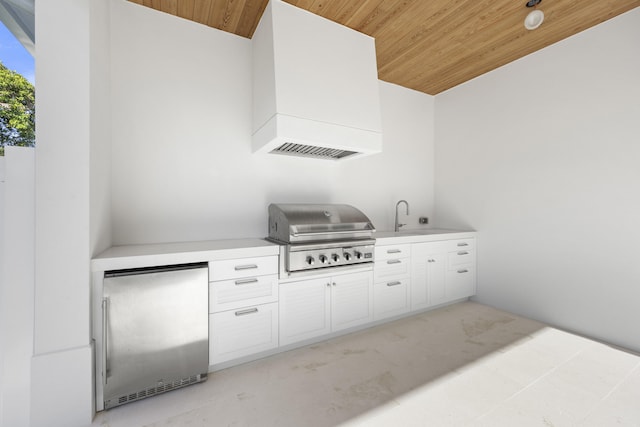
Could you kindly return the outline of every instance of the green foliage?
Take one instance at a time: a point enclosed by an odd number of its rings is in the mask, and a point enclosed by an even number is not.
[[[34,146],[35,142],[35,89],[33,85],[21,75],[8,69],[0,62],[0,155],[4,155],[4,146]]]

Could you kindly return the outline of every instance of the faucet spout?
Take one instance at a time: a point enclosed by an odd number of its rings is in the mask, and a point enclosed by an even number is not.
[[[404,203],[406,207],[406,215],[409,215],[409,205],[407,201],[405,200],[401,200],[396,203],[395,219],[395,225],[394,229],[397,233],[399,231],[401,227],[407,225],[399,223],[398,218],[398,211],[400,204]]]

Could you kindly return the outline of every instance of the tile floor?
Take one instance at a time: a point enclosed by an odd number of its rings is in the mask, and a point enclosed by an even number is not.
[[[301,426],[492,426],[640,426],[640,357],[515,315],[472,302],[464,302],[210,374],[206,382],[99,413],[91,425],[116,427],[151,426]]]

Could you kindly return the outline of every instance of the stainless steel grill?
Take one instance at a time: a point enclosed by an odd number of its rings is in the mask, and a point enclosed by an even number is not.
[[[344,268],[358,266],[362,267],[373,262],[375,240],[373,236],[375,229],[372,223],[362,212],[350,205],[338,204],[270,204],[269,209],[269,240],[281,244],[281,275],[313,274],[327,268]]]

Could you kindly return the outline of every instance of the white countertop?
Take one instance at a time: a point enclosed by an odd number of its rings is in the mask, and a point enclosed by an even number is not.
[[[103,271],[119,269],[136,268],[164,265],[212,261],[216,260],[275,255],[279,255],[279,245],[267,241],[263,239],[253,238],[251,239],[240,239],[188,242],[115,246],[108,249],[95,257],[91,262],[91,271]]]
[[[276,255],[280,254],[278,245],[259,238],[249,239],[240,239],[205,241],[135,245],[114,246],[97,255],[91,262],[91,270],[96,272],[121,269],[149,267],[154,266],[212,261],[217,260]],[[426,229],[419,230],[409,230],[398,232],[375,232],[376,245],[416,243],[454,239],[475,237],[477,232],[469,230]]]
[[[476,237],[476,231],[470,230],[435,229],[421,229],[417,230],[406,230],[397,232],[389,231],[377,232],[373,235],[376,239],[376,245],[402,244],[409,243],[416,243],[466,238]]]

